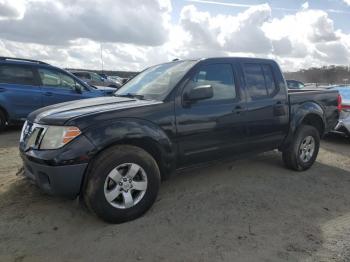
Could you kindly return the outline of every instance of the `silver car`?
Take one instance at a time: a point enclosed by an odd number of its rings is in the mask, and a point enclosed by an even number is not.
[[[342,86],[340,87],[332,87],[332,89],[334,89],[338,90],[340,95],[342,99],[341,106],[340,111],[341,109],[339,120],[337,126],[335,127],[335,131],[339,132],[344,133],[349,136],[350,136],[350,86]]]
[[[102,77],[96,73],[87,71],[73,71],[72,69],[71,73],[79,78],[84,81],[91,85],[96,86],[105,86],[115,88],[120,88],[121,84],[111,79],[107,79]]]

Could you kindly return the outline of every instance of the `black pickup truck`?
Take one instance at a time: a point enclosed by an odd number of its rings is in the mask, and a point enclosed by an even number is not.
[[[20,143],[20,150],[24,165],[24,175],[33,180],[40,188],[49,193],[72,198],[80,197],[91,211],[107,222],[118,223],[134,219],[140,216],[150,208],[156,199],[161,180],[166,178],[177,169],[198,163],[248,152],[260,152],[278,149],[282,152],[283,161],[288,168],[298,171],[306,170],[312,166],[318,154],[321,137],[336,126],[338,115],[338,91],[308,90],[287,91],[285,80],[277,63],[271,60],[243,58],[212,58],[195,60],[182,60],[153,66],[140,73],[115,93],[115,97],[96,98],[59,104],[40,109],[30,114],[23,128]]]

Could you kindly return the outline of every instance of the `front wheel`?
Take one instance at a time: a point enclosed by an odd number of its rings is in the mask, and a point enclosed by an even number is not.
[[[83,197],[89,209],[95,213],[101,218],[107,222],[114,223],[120,223],[136,219],[142,215],[152,206],[156,199],[160,185],[160,173],[156,162],[150,154],[138,147],[126,145],[120,145],[110,148],[103,152],[95,160],[92,167],[87,175],[87,184],[83,192]]]
[[[301,125],[296,132],[292,142],[290,146],[285,150],[284,150],[282,154],[283,160],[286,166],[291,169],[298,171],[303,171],[308,169],[312,166],[316,159],[319,151],[320,143],[320,136],[318,131],[315,127],[307,125]]]

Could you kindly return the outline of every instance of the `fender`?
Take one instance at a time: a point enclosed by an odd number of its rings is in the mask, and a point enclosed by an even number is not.
[[[318,116],[322,121],[324,129],[326,126],[324,114],[324,111],[320,105],[314,102],[308,101],[310,102],[305,102],[299,105],[294,105],[291,107],[290,114],[290,125],[288,134],[281,146],[279,150],[282,150],[287,147],[290,143],[297,129],[302,123],[307,116],[313,115]]]
[[[297,127],[301,125],[306,116],[313,114],[319,116],[323,123],[323,124],[325,128],[326,123],[325,122],[324,111],[320,105],[314,102],[306,102],[304,103],[303,103],[299,106],[292,106],[291,114],[291,118],[292,120],[290,126],[293,133],[296,131]]]
[[[132,141],[136,142],[136,146],[139,143],[144,143],[148,144],[150,143],[158,149],[160,154],[161,169],[169,171],[175,170],[176,160],[176,146],[170,139],[166,133],[157,125],[150,121],[136,118],[120,118],[97,126],[93,126],[85,130],[84,129],[84,134],[96,147],[92,155],[94,156],[106,148],[116,144],[128,143]]]

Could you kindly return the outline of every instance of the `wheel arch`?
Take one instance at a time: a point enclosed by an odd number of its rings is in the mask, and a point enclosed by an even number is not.
[[[175,151],[176,149],[164,131],[154,124],[148,121],[133,119],[122,119],[101,127],[95,127],[85,132],[85,136],[97,147],[94,151],[89,153],[91,157],[81,185],[81,189],[85,186],[89,171],[95,160],[102,152],[114,146],[123,145],[131,145],[136,146],[144,150],[154,158],[160,170],[161,177],[164,181],[171,173],[173,173],[176,167],[176,156]]]
[[[299,126],[303,124],[307,124],[316,127],[320,134],[320,138],[323,135],[325,130],[326,130],[326,126],[324,114],[324,110],[318,103],[309,101],[310,102],[305,102],[298,106],[293,106],[291,114],[292,119],[291,124],[291,130],[294,134]]]
[[[144,150],[152,156],[155,160],[160,170],[161,176],[164,177],[168,174],[167,173],[171,172],[176,168],[172,165],[167,165],[166,163],[170,160],[166,158],[164,150],[161,146],[157,141],[150,137],[143,137],[141,138],[124,138],[114,142],[108,145],[103,148],[101,148],[93,158],[97,158],[99,154],[100,154],[106,150],[114,146],[123,145],[130,145],[138,147]]]
[[[323,120],[320,115],[313,113],[311,113],[307,115],[302,119],[301,124],[308,125],[315,127],[318,131],[321,138],[322,137],[324,133],[325,129],[325,125]]]
[[[169,165],[166,164],[168,163],[164,157],[160,145],[154,139],[147,137],[149,138],[128,138],[119,140],[107,145],[95,152],[88,165],[81,183],[80,192],[82,192],[83,188],[87,185],[88,175],[95,161],[98,157],[100,155],[107,150],[115,146],[122,145],[130,145],[138,147],[144,150],[152,156],[155,160],[159,168],[162,180],[166,180],[169,176],[175,169],[175,161]]]
[[[304,124],[314,126],[318,131],[321,138],[325,134],[326,126],[324,114],[324,111],[320,105],[314,102],[306,102],[299,105],[293,105],[291,109],[290,116],[290,124],[289,131],[285,139],[281,145],[280,144],[279,150],[283,151],[285,149],[289,146],[298,128],[299,127]]]

